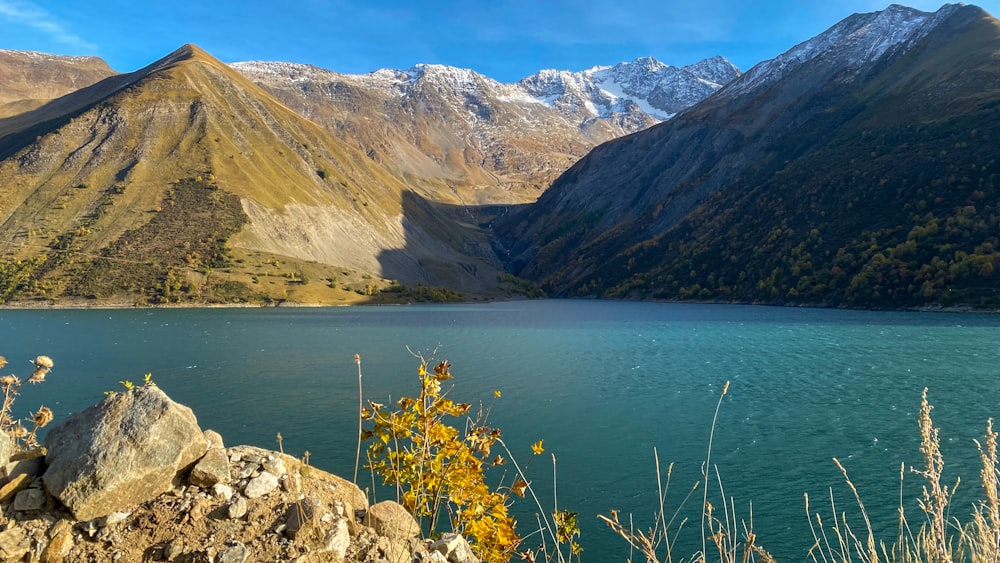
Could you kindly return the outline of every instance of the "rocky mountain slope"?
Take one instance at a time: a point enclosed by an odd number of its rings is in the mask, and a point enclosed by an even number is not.
[[[470,70],[436,65],[418,65],[405,71],[385,69],[364,75],[339,74],[307,65],[275,62],[247,62],[231,65],[297,111],[324,126],[379,161],[393,165],[415,181],[436,187],[442,200],[463,205],[533,201],[550,182],[595,145],[650,126],[703,99],[741,73],[721,56],[681,68],[670,66],[649,58],[576,72],[545,70],[511,84],[503,84]]]
[[[510,214],[497,228],[512,272],[542,283],[554,294],[882,307],[954,306],[1000,306],[1000,253],[996,142],[1000,137],[1000,23],[976,6],[947,5],[934,14],[894,5],[881,12],[851,16],[817,37],[751,69],[712,96],[657,127],[600,146],[561,176],[537,203]]]
[[[116,73],[104,61],[96,57],[72,57],[51,55],[42,53],[0,49],[0,82],[3,86],[0,90],[0,118],[34,109],[43,103],[94,83]]]
[[[363,273],[362,292],[373,293],[382,277],[467,290],[495,283],[497,270],[489,264],[489,249],[447,211],[430,206],[396,174],[286,107],[238,73],[190,44],[139,71],[110,77],[24,113],[0,119],[0,299],[76,297],[160,302],[193,300],[197,302],[294,299],[324,302],[357,289],[342,286],[337,277]]]

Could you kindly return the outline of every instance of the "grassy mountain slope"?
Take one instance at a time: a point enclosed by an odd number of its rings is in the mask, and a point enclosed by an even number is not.
[[[137,72],[112,77],[21,114],[0,121],[0,299],[69,296],[146,301],[214,301],[283,299],[311,284],[310,300],[335,301],[351,291],[337,278],[360,279],[395,278],[405,282],[429,279],[417,264],[403,260],[383,263],[381,256],[388,250],[399,250],[409,257],[429,252],[451,260],[457,273],[448,278],[458,287],[479,288],[483,282],[462,265],[475,259],[419,241],[459,235],[439,216],[421,224],[404,218],[403,195],[409,188],[395,175],[294,112],[242,76],[193,45],[189,45]],[[274,287],[260,281],[276,275],[288,281]]]
[[[856,79],[848,80],[834,68],[812,65],[751,96],[725,96],[726,89],[662,126],[601,147],[569,171],[532,208],[519,212],[501,228],[514,257],[512,268],[557,294],[870,307],[966,306],[1000,308],[1000,193],[997,185],[1000,127],[1000,23],[972,6],[961,8],[911,49],[868,69]],[[530,233],[527,242],[511,236],[520,229]]]
[[[66,57],[33,52],[13,51],[0,49],[0,83],[3,87],[0,91],[0,118],[6,117],[34,109],[45,102],[94,83],[116,73],[104,61],[96,57]]]

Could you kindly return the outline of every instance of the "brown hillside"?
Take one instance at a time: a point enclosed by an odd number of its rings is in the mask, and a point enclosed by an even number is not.
[[[0,118],[31,110],[48,101],[94,83],[116,73],[103,60],[96,57],[67,57],[34,52],[16,51],[0,49]]]
[[[139,300],[287,298],[288,288],[251,287],[263,277],[278,273],[302,286],[303,264],[310,262],[412,282],[436,282],[421,269],[419,255],[430,253],[452,263],[456,274],[443,276],[456,287],[479,288],[484,281],[464,272],[479,271],[489,279],[488,268],[462,267],[470,260],[437,239],[462,240],[465,235],[448,234],[448,220],[428,216],[424,224],[405,219],[402,203],[407,186],[389,171],[291,110],[239,74],[195,46],[188,45],[139,71],[109,78],[0,123],[0,238],[6,266],[0,274],[0,297],[133,296]],[[385,264],[380,258],[387,253],[404,256]],[[318,282],[341,289],[324,273]],[[170,220],[156,220],[166,212],[177,216]]]

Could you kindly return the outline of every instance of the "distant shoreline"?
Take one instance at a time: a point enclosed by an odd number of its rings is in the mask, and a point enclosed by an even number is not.
[[[315,303],[280,301],[269,303],[188,303],[138,304],[114,299],[98,300],[75,298],[61,301],[19,301],[0,305],[0,310],[107,310],[132,309],[210,309],[299,308],[398,306],[425,304],[450,304],[455,305],[483,303],[482,299],[471,299],[459,302],[418,302],[396,303],[389,302]],[[737,305],[767,307],[856,310],[861,311],[888,312],[986,314],[1000,314],[1000,309],[977,309],[965,306],[927,306],[903,309],[887,308],[855,308],[818,305],[705,301],[639,300],[636,302],[717,305]],[[547,297],[533,300],[568,299],[572,300],[591,300],[595,298],[557,298]],[[494,297],[485,302],[521,300],[513,297],[499,299]],[[597,298],[598,300],[623,301],[618,299]]]

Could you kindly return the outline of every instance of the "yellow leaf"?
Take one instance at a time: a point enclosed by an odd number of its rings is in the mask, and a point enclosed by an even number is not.
[[[539,440],[531,446],[532,452],[533,450],[534,455],[540,455],[545,451],[543,447],[543,440]]]

